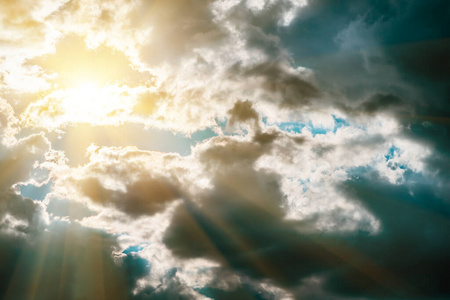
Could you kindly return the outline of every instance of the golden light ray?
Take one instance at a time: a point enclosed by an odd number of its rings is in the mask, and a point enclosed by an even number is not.
[[[50,239],[46,238],[43,243],[42,247],[39,247],[37,256],[38,258],[37,267],[32,269],[34,270],[33,277],[31,281],[31,287],[27,299],[36,299],[37,292],[39,287],[40,279],[41,281],[41,276],[45,276],[45,274],[43,274],[43,270],[46,256],[48,255],[48,248],[50,244]]]
[[[85,281],[85,286],[88,291],[87,295],[92,295],[94,299],[105,300],[105,285],[104,262],[103,251],[102,238],[99,233],[95,232],[91,232],[87,240],[89,246],[86,250],[83,256],[85,266],[88,266],[88,268],[84,268],[80,271]]]
[[[32,250],[35,254],[35,259],[31,260],[32,265],[30,266],[30,258],[26,256],[30,254],[28,250],[24,250],[21,254],[16,264],[14,272],[8,285],[8,288],[5,294],[5,300],[9,299],[14,300],[18,291],[21,291],[28,296],[27,299],[34,299],[40,287],[40,282],[42,278],[44,265],[47,257],[48,257],[49,247],[52,239],[48,236],[46,236],[38,243],[38,247]],[[31,274],[28,274],[31,278],[29,285],[24,285],[23,280],[23,270],[31,270]]]
[[[334,239],[328,240],[316,235],[304,235],[303,238],[328,252],[331,256],[352,267],[372,280],[398,295],[398,287],[401,286],[406,294],[414,294],[415,288],[406,281],[399,277],[388,269],[377,264],[374,260],[355,248],[347,244],[340,243]],[[238,233],[233,231],[233,227],[224,220],[219,219],[212,213],[197,207],[192,201],[186,200],[188,206],[192,206],[195,211],[208,221],[210,226],[220,229],[225,236],[234,241],[244,252],[253,250],[251,243]],[[250,255],[248,258],[253,267],[270,278],[276,278],[283,279],[282,270],[275,266],[269,261]],[[242,194],[242,189],[236,187],[234,180],[230,180],[233,184],[229,182],[222,182],[228,188],[242,197],[269,215],[276,218],[280,217],[277,213],[252,198]],[[199,219],[191,212],[191,220],[195,222],[197,226],[210,241],[215,250],[227,265],[233,268],[226,256],[217,245],[215,245],[210,235],[204,229]]]
[[[197,231],[201,232],[207,239],[210,243],[209,244],[210,249],[221,258],[222,262],[229,267],[234,268],[233,264],[229,260],[227,256],[219,246],[215,244],[210,234],[205,230],[204,226],[197,215],[205,219],[209,223],[207,227],[219,229],[224,236],[234,242],[243,252],[247,251],[247,253],[251,252],[253,248],[250,242],[245,239],[246,238],[233,230],[233,229],[227,221],[219,218],[212,213],[199,207],[185,196],[184,195],[185,202],[185,206],[192,209],[187,209],[190,218]],[[252,255],[251,254],[248,258],[253,267],[265,275],[269,276],[274,276],[280,278],[281,275],[280,270],[268,262],[260,259]]]
[[[64,299],[65,295],[65,289],[67,285],[67,284],[71,285],[69,284],[71,283],[67,283],[67,278],[69,275],[70,270],[69,267],[69,257],[71,253],[73,246],[71,242],[71,238],[69,235],[70,228],[68,228],[66,232],[66,234],[64,234],[64,243],[63,256],[61,266],[61,272],[58,290],[58,299]],[[72,203],[69,201],[68,213],[66,214],[71,217],[71,209]]]

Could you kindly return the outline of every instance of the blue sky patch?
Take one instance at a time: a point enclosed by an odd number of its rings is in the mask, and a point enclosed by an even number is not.
[[[134,252],[138,252],[142,251],[145,247],[149,245],[149,243],[144,242],[139,244],[130,246],[126,249],[122,251],[122,253],[127,254]]]
[[[46,184],[41,185],[43,186],[36,186],[32,184],[25,185],[21,185],[20,188],[20,192],[22,196],[36,200],[40,200],[40,201],[44,200],[46,195],[51,191],[52,185],[52,181],[50,181]]]

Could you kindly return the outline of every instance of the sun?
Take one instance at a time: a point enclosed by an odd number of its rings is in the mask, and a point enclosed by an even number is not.
[[[68,120],[72,123],[85,123],[101,125],[119,125],[124,116],[129,115],[134,105],[133,96],[134,91],[127,86],[107,85],[100,86],[95,81],[83,81],[75,87],[64,90],[64,95],[60,98],[61,102],[61,109]]]
[[[87,118],[102,116],[105,111],[108,111],[109,103],[112,98],[107,92],[104,87],[100,87],[91,81],[86,81],[72,88],[67,89],[65,97],[63,98],[61,102],[64,113],[72,118],[77,119],[81,121]]]
[[[107,96],[98,85],[91,81],[85,81],[68,90],[69,95],[63,102],[63,106],[66,112],[72,114],[83,114],[92,112],[102,108],[106,105],[108,101]]]
[[[89,124],[98,126],[107,125],[119,125],[125,121],[132,111],[134,105],[135,91],[127,86],[107,85],[100,86],[94,81],[82,81],[77,85],[72,87],[56,89],[39,101],[28,106],[22,117],[24,121],[35,126],[40,126],[48,128],[58,128],[70,125],[83,124]]]

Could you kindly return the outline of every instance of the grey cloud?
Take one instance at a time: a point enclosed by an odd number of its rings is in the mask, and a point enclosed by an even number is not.
[[[260,187],[265,187],[265,190],[260,190],[257,198],[250,198],[246,195],[239,195],[239,191],[232,186],[222,186],[216,185],[215,193],[207,196],[200,207],[188,202],[177,209],[165,237],[165,242],[175,255],[186,258],[202,257],[212,259],[230,267],[238,273],[258,279],[271,279],[277,284],[287,288],[295,286],[300,278],[305,277],[343,263],[340,259],[329,253],[330,249],[336,250],[340,247],[324,236],[303,236],[298,233],[295,224],[291,224],[282,219],[282,214],[277,206],[277,197],[265,195],[269,186],[262,181]],[[248,178],[233,174],[237,181],[242,182]],[[271,187],[276,190],[276,182]],[[322,243],[327,247],[322,247]],[[267,199],[265,203],[263,198]]]
[[[64,199],[50,198],[47,204],[47,211],[51,216],[56,217],[67,217],[71,220],[82,220],[83,218],[95,215],[96,213],[88,208],[86,205],[77,202]]]
[[[254,153],[249,157],[242,148],[243,155],[235,155],[240,152],[234,141],[221,146],[211,147],[203,154],[203,162],[220,165],[212,172],[214,188],[200,197],[200,207],[189,199],[185,199],[184,205],[177,208],[164,238],[166,245],[177,255],[184,258],[204,257],[218,261],[240,273],[259,279],[268,278],[283,286],[294,286],[299,277],[309,275],[315,270],[320,270],[328,264],[339,264],[339,261],[332,257],[327,258],[327,251],[316,245],[311,238],[300,237],[295,224],[283,220],[284,214],[281,209],[282,194],[279,188],[279,178],[277,174],[262,170],[256,171],[253,164],[258,155],[256,149],[264,147],[257,143],[251,144],[241,143],[240,147],[250,149],[257,148],[247,153]],[[329,261],[322,263],[321,258]]]
[[[148,271],[147,262],[127,254],[120,266],[114,262],[111,253],[117,246],[113,237],[107,235],[99,231],[84,228],[78,225],[69,225],[62,223],[54,223],[46,230],[34,235],[25,240],[3,235],[0,236],[0,248],[2,254],[0,258],[0,272],[2,280],[0,282],[0,298],[5,299],[24,299],[30,297],[37,299],[56,299],[60,298],[69,299],[134,299],[131,291],[137,278],[144,276]]]
[[[279,27],[284,25],[282,20],[286,12],[294,10],[299,7],[303,8],[301,4],[296,1],[282,0],[276,0],[274,1],[266,2],[258,8],[251,8],[250,1],[240,1],[235,3],[226,9],[221,11],[223,15],[220,16],[234,22],[245,26],[245,24],[253,26],[256,28],[260,28],[268,30],[274,30]]]
[[[50,148],[50,144],[43,134],[32,134],[18,140],[13,137],[14,129],[14,112],[11,106],[6,102],[0,100],[0,132],[1,136],[0,141],[0,198],[4,192],[8,194],[12,186],[17,183],[24,180],[29,176],[29,172],[33,169],[34,162],[44,160],[44,155]]]
[[[199,299],[199,294],[192,289],[183,284],[177,277],[177,268],[173,268],[168,270],[165,275],[161,280],[161,283],[155,288],[149,288],[145,289],[138,294],[135,298],[137,300],[177,299],[183,299],[190,300]]]
[[[448,107],[443,103],[448,96],[448,89],[441,84],[448,78],[449,72],[444,71],[448,68],[447,41],[450,33],[445,23],[450,12],[448,4],[444,1],[432,1],[425,3],[418,1],[397,1],[393,2],[379,1],[373,3],[369,1],[356,1],[338,2],[322,0],[316,0],[300,11],[297,21],[290,27],[280,31],[281,39],[293,53],[297,64],[312,68],[321,86],[327,90],[338,89],[348,97],[347,101],[353,101],[366,97],[369,92],[389,93],[408,100],[408,104],[414,104],[417,113],[423,113],[424,109],[433,114],[444,108],[448,114]]]
[[[253,109],[252,104],[253,103],[248,100],[245,101],[239,101],[235,102],[234,106],[227,112],[230,116],[230,118],[228,122],[228,125],[232,126],[236,123],[242,122],[253,121],[254,128],[258,126],[259,118],[259,116],[257,112]]]
[[[433,194],[433,183],[425,182],[420,177],[415,180],[422,180],[423,184],[414,184],[414,174],[410,174],[411,185],[401,186],[385,183],[375,174],[368,172],[366,176],[355,177],[344,184],[345,192],[359,199],[370,210],[381,219],[383,230],[380,235],[372,238],[359,235],[345,239],[349,243],[355,247],[356,251],[365,255],[374,262],[377,267],[390,273],[391,281],[384,285],[366,278],[352,268],[337,270],[328,281],[329,288],[352,296],[366,296],[371,295],[383,298],[402,299],[412,297],[423,299],[439,299],[448,295],[449,291],[444,279],[449,259],[448,255],[450,246],[445,236],[449,235],[449,207],[447,203]]]
[[[284,62],[272,61],[269,61],[252,66],[244,66],[237,64],[228,71],[229,77],[237,81],[243,80],[248,81],[255,80],[257,82],[257,87],[268,93],[263,96],[267,100],[279,103],[281,106],[290,107],[302,106],[310,104],[312,99],[320,97],[321,93],[313,84],[304,78],[296,70],[290,69],[291,67]]]
[[[135,182],[128,184],[125,192],[105,188],[97,178],[92,177],[81,180],[78,187],[82,194],[89,197],[93,201],[101,204],[107,206],[111,205],[133,216],[138,216],[152,214],[165,208],[167,204],[177,198],[177,193],[174,187],[165,178],[142,178]]]
[[[35,234],[45,226],[45,208],[43,204],[28,198],[25,198],[10,191],[11,192],[0,194],[0,232],[6,232],[15,235],[24,235]]]
[[[250,142],[242,142],[226,137],[215,137],[210,140],[211,146],[201,153],[200,160],[206,167],[212,170],[232,168],[241,165],[247,166],[252,164],[264,153],[265,149],[256,143]],[[220,145],[222,140],[226,144]]]
[[[425,167],[425,174],[426,174],[435,181],[435,193],[448,201],[450,201],[448,190],[450,179],[450,173],[447,167],[450,160],[450,127],[448,123],[448,119],[444,117],[436,117],[418,116],[415,118],[408,118],[408,116],[403,116],[409,124],[409,126],[403,130],[402,134],[407,138],[411,139],[421,144],[428,146],[433,151],[424,159]]]
[[[274,129],[272,130],[262,130],[260,122],[260,117],[259,113],[255,110],[254,105],[251,101],[248,100],[244,101],[239,101],[235,102],[233,107],[228,111],[229,119],[226,127],[232,127],[236,125],[249,124],[252,131],[253,137],[252,141],[257,143],[263,147],[267,146],[264,151],[266,153],[269,151],[276,139],[281,137],[284,135],[279,131]],[[290,137],[294,141],[299,143],[303,142],[301,137]],[[259,156],[261,155],[260,151],[254,151]],[[261,148],[262,151],[265,148]]]
[[[332,98],[331,105],[352,117],[355,115],[371,117],[388,113],[396,117],[402,128],[402,136],[431,147],[432,152],[425,161],[427,170],[431,175],[436,172],[445,173],[444,167],[449,158],[450,148],[448,142],[448,118],[450,114],[448,81],[450,77],[449,56],[449,27],[445,25],[450,17],[450,7],[447,1],[343,1],[315,0],[299,12],[298,19],[289,27],[278,30],[281,42],[291,50],[296,64],[313,69],[320,91]],[[448,181],[439,178],[439,191],[443,196]]]
[[[326,295],[333,299],[344,299],[348,297],[360,297],[364,299],[407,299],[411,297],[422,299],[439,299],[449,293],[445,282],[445,267],[448,260],[449,246],[445,238],[448,234],[448,204],[435,196],[432,190],[433,184],[418,186],[400,186],[387,183],[377,175],[369,178],[359,171],[341,187],[347,196],[357,199],[382,222],[382,231],[376,235],[370,235],[362,231],[344,235],[334,234],[306,234],[298,228],[312,226],[307,222],[295,222],[283,220],[281,212],[277,209],[280,199],[276,178],[271,173],[246,171],[236,168],[232,173],[216,175],[215,188],[201,197],[201,205],[195,204],[187,199],[183,205],[177,208],[164,239],[167,246],[178,256],[184,258],[195,258],[200,257],[212,259],[242,275],[259,280],[268,279],[291,292],[314,300],[317,295]],[[299,286],[300,282],[315,276],[322,279],[316,288],[318,294],[306,294]],[[220,292],[206,289],[205,293]]]
[[[385,95],[378,93],[369,98],[368,100],[361,104],[361,107],[364,112],[371,114],[373,114],[381,110],[386,110],[391,109],[397,107],[401,105],[403,101],[398,97],[397,96],[388,94],[389,95]]]
[[[280,191],[278,175],[266,170],[255,170],[254,165],[258,158],[267,153],[273,146],[275,138],[266,145],[256,142],[239,142],[227,137],[211,139],[211,145],[200,154],[201,161],[211,175],[214,188],[198,196],[194,201],[185,197],[184,204],[177,208],[164,238],[165,245],[179,258],[205,258],[220,262],[223,267],[230,268],[241,276],[247,276],[256,280],[268,280],[294,294],[307,299],[319,299],[320,295],[332,299],[345,299],[349,297],[360,297],[364,299],[407,299],[412,296],[421,299],[438,299],[449,293],[443,281],[445,275],[437,269],[440,264],[446,264],[448,244],[444,238],[448,233],[448,203],[439,198],[433,190],[436,182],[432,180],[422,185],[415,184],[424,180],[410,170],[406,174],[406,186],[389,184],[378,175],[362,168],[349,172],[354,176],[342,185],[342,194],[357,200],[381,222],[381,231],[377,234],[368,234],[361,225],[359,231],[347,234],[325,233],[308,233],[308,227],[315,227],[314,218],[298,222],[285,220],[280,205],[283,197]],[[386,142],[381,134],[355,140],[348,143],[348,147],[355,147],[362,151],[367,147]],[[202,292],[206,295],[224,296],[232,293],[206,287]],[[310,278],[321,278],[314,286],[315,292],[307,293],[302,286],[307,287]],[[251,294],[249,290],[238,288],[235,292],[244,296]],[[381,99],[380,101],[397,103],[396,99]],[[336,222],[346,222],[341,216],[336,216]],[[440,255],[432,255],[437,251],[441,251]]]
[[[2,154],[2,158],[0,158],[0,167],[1,171],[0,176],[0,193],[11,188],[12,185],[26,179],[33,167],[35,161],[43,160],[45,152],[50,148],[47,139],[41,134],[35,134],[22,139],[15,144],[9,147],[0,146],[0,153]]]
[[[403,115],[408,115],[412,113],[412,107],[406,101],[394,94],[389,94],[375,93],[360,103],[356,105],[351,106],[348,104],[344,104],[338,105],[343,111],[352,116],[356,115],[359,116],[375,116],[380,113],[390,114],[398,117],[399,119]]]
[[[269,300],[284,299],[291,299],[290,295],[281,289],[272,289],[269,285],[264,287],[264,283],[254,282],[243,276],[239,276],[239,282],[234,284],[236,285],[225,288],[215,283],[220,282],[226,282],[228,278],[226,276],[232,274],[225,268],[218,267],[214,269],[214,281],[198,290],[199,293],[210,298],[219,300],[234,299],[242,299],[246,300],[257,299],[265,299]]]
[[[189,0],[182,3],[175,1],[143,1],[131,18],[133,26],[139,27],[143,24],[152,24],[153,28],[148,41],[141,50],[140,54],[144,62],[151,66],[160,64],[161,62],[172,63],[186,54],[190,54],[192,49],[201,47],[210,46],[220,42],[224,35],[221,28],[213,21],[213,16],[210,10],[210,1]]]
[[[294,6],[291,1],[278,1],[265,5],[264,9],[257,12],[249,10],[246,6],[245,0],[224,11],[213,11],[215,5],[220,5],[220,3],[212,1],[205,2],[193,0],[182,4],[174,1],[146,1],[136,9],[131,18],[133,21],[131,25],[137,27],[150,23],[154,25],[148,43],[141,49],[141,56],[144,62],[150,65],[159,64],[163,62],[169,63],[178,62],[181,57],[192,53],[192,49],[206,47],[214,48],[229,42],[229,32],[226,23],[230,21],[245,36],[245,42],[250,47],[255,47],[264,51],[269,55],[286,56],[286,52],[280,47],[276,36],[262,30],[266,27],[277,27],[283,14]]]

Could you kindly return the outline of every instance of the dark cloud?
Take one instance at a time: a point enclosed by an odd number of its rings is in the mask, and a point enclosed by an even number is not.
[[[439,299],[449,293],[445,280],[450,245],[445,237],[449,234],[449,204],[435,196],[431,185],[418,185],[402,186],[389,184],[379,177],[355,177],[341,187],[347,195],[358,200],[382,222],[382,232],[373,236],[360,231],[349,235],[323,234],[303,234],[298,230],[309,223],[286,222],[277,208],[279,199],[276,181],[268,182],[272,175],[259,172],[259,187],[249,174],[243,176],[237,172],[229,175],[234,178],[217,182],[213,193],[204,196],[201,207],[188,201],[177,209],[165,237],[165,243],[177,256],[185,258],[203,257],[215,260],[241,274],[257,279],[269,279],[294,293],[301,281],[314,276],[326,278],[319,292],[340,297],[361,297],[365,299],[407,299],[414,297],[421,299]],[[205,293],[221,295],[219,291],[205,289]],[[257,194],[241,192],[253,188]],[[310,299],[314,299],[315,295],[310,295]],[[305,293],[300,288],[298,292]]]
[[[304,138],[299,136],[291,136],[281,132],[275,128],[262,130],[260,122],[260,114],[255,110],[254,105],[251,101],[247,100],[245,101],[237,101],[232,108],[228,111],[229,119],[226,127],[233,127],[237,125],[250,125],[251,134],[253,135],[252,143],[240,143],[241,145],[235,147],[241,149],[236,152],[242,151],[244,152],[249,150],[255,154],[255,159],[262,155],[270,152],[274,146],[276,141],[285,137],[290,142],[301,144],[304,140]],[[211,148],[204,153],[206,157],[210,152],[214,157],[223,156],[219,149],[227,150],[230,144],[234,143],[239,144],[237,141],[228,140],[228,144],[224,147],[220,146]],[[202,159],[206,162],[209,158],[207,157]],[[249,161],[251,164],[254,160],[250,159]],[[237,155],[238,160],[242,158]]]
[[[230,290],[223,290],[223,289],[206,286],[198,290],[199,293],[210,298],[219,300],[234,299],[252,300],[256,300],[277,299],[273,293],[265,291],[261,289],[250,284],[244,283],[234,289]]]
[[[272,101],[278,103],[282,106],[289,107],[304,106],[310,104],[312,99],[317,98],[321,95],[318,89],[298,72],[292,69],[284,62],[276,62],[269,61],[252,66],[244,66],[237,64],[228,71],[230,77],[237,81],[244,80],[249,82],[256,81],[257,87],[265,91],[266,100]]]
[[[135,182],[126,185],[126,191],[115,190],[109,189],[103,186],[99,179],[93,177],[84,179],[79,182],[79,189],[82,194],[89,197],[94,202],[107,206],[113,206],[133,216],[138,216],[152,214],[165,208],[167,204],[177,198],[177,193],[173,185],[163,178],[142,178]]]
[[[394,95],[385,95],[377,93],[369,98],[368,100],[361,104],[361,107],[363,111],[369,114],[373,114],[381,110],[391,110],[396,107],[401,105],[402,104],[402,100],[398,97]]]
[[[450,202],[449,192],[450,180],[449,164],[450,160],[450,126],[448,118],[438,117],[417,116],[416,118],[406,120],[409,126],[403,130],[404,136],[411,139],[432,149],[432,151],[424,160],[426,172],[434,180],[435,188],[435,192],[445,199]]]
[[[252,104],[253,103],[248,100],[244,101],[237,101],[234,105],[228,112],[230,116],[230,118],[228,122],[228,125],[232,126],[236,123],[251,121],[253,121],[253,125],[256,127],[258,126],[259,116],[259,114],[253,109]]]
[[[350,179],[341,184],[341,192],[348,198],[359,202],[380,221],[381,229],[379,233],[370,233],[361,229],[353,233],[344,234],[330,233],[309,233],[308,227],[315,227],[314,218],[301,221],[287,221],[280,206],[284,196],[280,193],[279,176],[266,170],[255,170],[255,161],[271,147],[255,142],[238,142],[226,138],[205,150],[199,157],[212,177],[213,188],[193,200],[186,197],[183,205],[177,208],[164,238],[165,245],[179,258],[205,258],[220,262],[223,267],[230,268],[238,274],[258,280],[268,280],[294,294],[307,299],[317,299],[318,295],[334,299],[344,299],[348,297],[360,297],[364,299],[439,299],[448,295],[449,291],[445,282],[445,267],[448,263],[449,245],[445,238],[449,233],[450,204],[435,191],[436,179],[425,180],[421,174],[408,170],[405,174],[405,185],[390,184],[375,171],[365,168],[349,171]],[[384,142],[384,136],[376,135],[366,138],[352,140],[347,146],[363,151],[364,147]],[[252,291],[241,287],[228,292],[206,287],[200,293],[222,297],[236,293],[244,297],[252,295]],[[307,286],[312,284],[316,292],[307,293],[301,288],[303,283]],[[384,101],[398,103],[396,99],[384,99],[382,95],[373,102]],[[313,285],[310,278],[317,278],[319,283]]]
[[[403,186],[388,184],[374,174],[347,181],[343,187],[348,194],[359,199],[363,204],[381,220],[383,229],[379,236],[371,237],[358,236],[346,239],[357,251],[364,254],[375,262],[377,266],[391,273],[396,279],[391,282],[392,286],[383,287],[377,283],[371,283],[352,268],[350,267],[338,271],[327,281],[330,288],[353,296],[357,295],[364,296],[368,294],[382,295],[400,299],[412,297],[427,299],[446,297],[450,291],[444,279],[448,268],[450,245],[445,237],[449,235],[449,221],[450,211],[449,203],[437,197],[434,192],[432,183],[428,183],[421,178],[411,178],[411,183]]]
[[[10,191],[9,192],[0,194],[0,232],[5,232],[15,236],[21,236],[29,234],[35,234],[45,226],[45,220],[43,220],[43,216],[45,209],[43,204],[28,198],[25,198]]]
[[[235,170],[238,165],[247,167],[255,162],[264,152],[269,150],[268,146],[263,148],[260,144],[252,142],[241,142],[232,138],[224,137],[216,137],[211,140],[212,145],[201,154],[200,160],[209,170],[219,170],[223,171],[228,170]]]
[[[9,194],[0,194],[0,299],[25,299],[29,298],[38,299],[132,299],[131,289],[136,285],[136,280],[148,273],[148,263],[144,260],[129,254],[113,259],[113,251],[117,251],[118,245],[114,237],[97,230],[86,228],[76,224],[70,224],[54,221],[50,223],[45,211],[45,206],[41,201],[32,200],[10,192]]]
[[[178,299],[184,299],[188,300],[192,299],[198,299],[197,294],[189,287],[180,282],[176,275],[177,273],[177,268],[172,268],[167,270],[165,276],[161,279],[161,283],[155,288],[148,288],[142,291],[137,295],[135,299],[138,300]]]
[[[341,109],[350,115],[375,116],[381,113],[393,115],[399,117],[412,114],[412,110],[409,104],[398,96],[394,94],[387,94],[375,93],[367,98],[362,102],[352,107],[347,104],[338,105]]]
[[[257,157],[258,149],[264,148],[257,143],[251,144],[229,142],[223,146],[210,147],[203,155],[203,160],[217,167],[212,169],[214,188],[200,197],[200,206],[185,198],[184,205],[178,207],[164,238],[166,245],[178,256],[185,258],[203,257],[218,261],[236,271],[258,279],[269,278],[284,286],[291,286],[296,284],[301,276],[308,276],[330,264],[338,264],[340,260],[328,255],[328,251],[319,246],[309,238],[302,238],[298,233],[295,226],[283,220],[284,213],[281,209],[282,194],[280,190],[278,174],[254,169],[253,164]]]
[[[374,91],[385,94],[392,94],[408,100],[408,104],[416,106],[416,113],[423,113],[424,109],[431,115],[441,109],[445,109],[448,115],[449,108],[446,104],[449,91],[444,82],[448,81],[448,39],[450,35],[449,27],[444,25],[450,16],[450,7],[446,1],[430,1],[425,3],[421,1],[350,1],[340,2],[324,0],[315,0],[302,10],[293,25],[280,31],[281,40],[293,53],[297,64],[312,68],[321,87],[328,90],[337,89],[346,95],[348,100],[357,100]]]
[[[112,250],[117,246],[113,238],[101,232],[81,227],[77,225],[69,225],[62,223],[53,223],[49,229],[32,236],[27,240],[4,235],[0,236],[1,261],[0,268],[0,298],[5,299],[24,299],[28,298],[39,299],[130,299],[134,298],[131,292],[137,278],[144,276],[148,271],[147,262],[130,254],[123,258],[120,266],[115,263],[111,255]]]
[[[282,215],[277,207],[277,198],[273,196],[269,197],[265,196],[269,185],[262,183],[260,187],[266,187],[266,190],[261,190],[258,198],[250,198],[246,195],[239,195],[236,188],[241,186],[226,187],[217,186],[214,194],[209,196],[200,207],[188,202],[177,209],[165,237],[165,244],[178,256],[186,258],[202,257],[212,259],[230,267],[237,272],[256,279],[270,279],[277,285],[292,289],[299,284],[300,279],[335,268],[339,266],[344,267],[350,258],[350,253],[346,253],[346,246],[332,237],[324,235],[303,235],[299,233],[298,228],[307,224],[297,224],[283,220]],[[271,199],[272,203],[263,202],[263,197]],[[276,183],[272,183],[272,187],[276,190]],[[237,178],[236,181],[241,181],[245,178]]]

